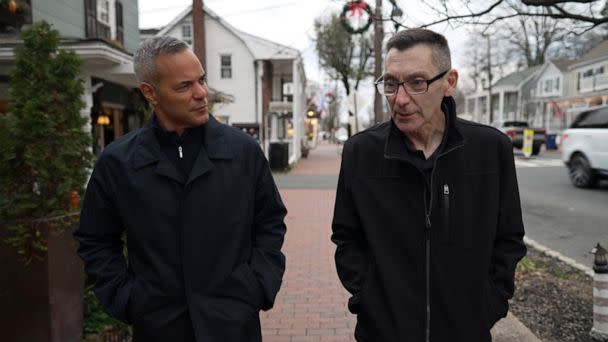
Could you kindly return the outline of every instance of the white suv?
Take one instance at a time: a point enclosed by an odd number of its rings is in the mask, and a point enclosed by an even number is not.
[[[608,178],[608,106],[605,106],[580,113],[570,127],[563,134],[561,142],[562,158],[568,168],[571,181],[576,187],[587,188],[595,186],[600,178]]]

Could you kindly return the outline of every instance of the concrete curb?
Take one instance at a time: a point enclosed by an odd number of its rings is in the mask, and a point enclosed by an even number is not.
[[[557,259],[583,272],[593,279],[594,273],[593,269],[575,261],[574,259],[570,258],[535,241],[529,238],[524,237],[525,244],[532,248],[533,248],[546,255]]]

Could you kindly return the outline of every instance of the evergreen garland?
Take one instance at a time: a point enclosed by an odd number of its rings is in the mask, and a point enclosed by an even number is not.
[[[35,24],[22,32],[23,43],[15,48],[15,66],[10,75],[9,94],[9,114],[0,116],[0,222],[4,221],[13,233],[7,242],[16,247],[25,260],[29,262],[33,256],[40,255],[45,249],[38,230],[36,220],[66,214],[76,208],[70,208],[69,199],[75,192],[82,194],[92,160],[90,135],[82,129],[89,119],[79,113],[85,105],[81,99],[84,90],[83,81],[79,78],[81,62],[73,51],[59,50],[59,33],[44,21]]]
[[[346,3],[343,7],[342,11],[340,15],[340,20],[343,27],[348,33],[353,34],[359,34],[364,32],[368,30],[371,25],[373,21],[372,11],[370,6],[364,1],[360,0],[353,0]],[[368,20],[363,26],[356,29],[351,26],[348,22],[346,15],[350,11],[353,15],[357,15],[361,16],[362,11],[366,12],[368,16]]]

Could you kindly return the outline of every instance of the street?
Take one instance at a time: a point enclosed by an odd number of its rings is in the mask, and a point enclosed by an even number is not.
[[[599,241],[604,247],[608,246],[608,183],[604,182],[596,189],[577,189],[570,183],[566,168],[559,159],[559,153],[550,152],[543,154],[539,157],[528,160],[516,155],[517,171],[521,201],[527,237],[566,256],[571,258],[588,267],[592,267],[593,256],[589,252]]]

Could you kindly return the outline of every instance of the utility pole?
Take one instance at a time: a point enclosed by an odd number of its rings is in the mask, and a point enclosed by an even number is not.
[[[382,52],[383,32],[382,9],[382,0],[376,0],[376,4],[374,20],[374,42],[375,70],[375,78],[379,77],[382,73]],[[383,100],[381,95],[375,90],[374,105],[374,124],[375,124],[385,121],[382,102]]]
[[[487,43],[487,59],[488,81],[488,93],[489,91],[488,99],[487,103],[488,101],[489,124],[493,124],[493,111],[492,88],[492,73],[491,66],[492,68],[491,59],[491,50],[490,37],[487,33],[483,35],[486,37]]]

